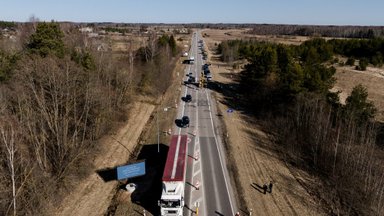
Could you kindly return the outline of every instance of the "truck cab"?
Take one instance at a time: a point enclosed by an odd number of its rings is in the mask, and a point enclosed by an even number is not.
[[[184,183],[182,182],[163,182],[163,192],[159,204],[161,211],[161,215],[164,216],[182,216],[183,212],[184,202],[183,196],[184,192]]]

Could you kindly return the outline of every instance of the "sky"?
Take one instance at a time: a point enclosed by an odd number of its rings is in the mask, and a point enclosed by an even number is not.
[[[0,0],[0,20],[26,22],[33,16],[42,21],[46,21],[101,22],[146,23],[246,23],[269,24],[298,24],[321,25],[369,25],[384,26],[384,0],[378,0],[86,0]]]

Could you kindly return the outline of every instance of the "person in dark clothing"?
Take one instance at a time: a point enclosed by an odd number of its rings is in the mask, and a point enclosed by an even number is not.
[[[266,192],[268,188],[268,187],[265,183],[263,186],[263,191],[265,195],[266,193]]]
[[[271,180],[268,186],[269,190],[269,193],[272,193],[273,182]]]

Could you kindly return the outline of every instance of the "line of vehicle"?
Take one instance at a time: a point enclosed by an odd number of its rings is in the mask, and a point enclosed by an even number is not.
[[[202,185],[205,185],[204,184],[204,172],[202,170],[202,160],[200,156],[199,160],[200,158],[200,163],[201,177]],[[196,55],[197,55],[197,43],[199,39],[198,39],[197,35],[201,34],[199,33],[201,32],[196,32],[196,45],[195,43]],[[203,198],[207,197],[205,195],[205,187],[203,186],[202,195]],[[207,206],[205,205],[203,205],[204,209],[203,207],[205,214],[207,211]],[[198,143],[199,147],[199,151],[201,150],[200,146],[200,142]],[[201,60],[196,56],[197,61]],[[198,101],[197,104],[196,108],[198,111]],[[201,90],[200,88],[197,92],[198,95],[200,90]],[[196,72],[198,75],[198,71],[196,68]],[[202,77],[199,76],[199,81]],[[200,66],[200,68],[202,64],[201,62]],[[199,137],[198,135],[196,136]],[[198,134],[200,133],[196,133]],[[198,97],[197,98],[198,100]],[[198,117],[197,118],[198,120]],[[201,154],[200,155],[201,157]]]
[[[193,42],[194,38],[192,38],[191,44],[191,48],[190,51],[189,56],[192,56],[194,51],[193,47],[192,46],[194,44]],[[185,75],[189,74],[191,71],[191,65],[188,65],[188,68]],[[193,185],[193,177],[194,167],[194,163],[192,163],[192,174],[191,179]],[[191,205],[192,197],[192,193],[190,193],[189,199],[190,203],[188,203],[189,207]],[[185,89],[184,97],[186,97],[188,90],[188,88],[186,87],[184,87]],[[182,115],[183,117],[184,115],[184,111],[183,109]],[[179,128],[179,133],[180,135],[181,128]],[[184,101],[184,107],[182,108],[184,108],[186,104]],[[197,129],[197,124],[196,127]],[[196,138],[195,141],[196,143]]]
[[[186,104],[183,100],[182,102],[182,109],[181,116],[184,116],[185,110],[185,106]],[[185,86],[184,90],[185,88],[184,97],[185,97],[187,93],[187,89]],[[179,137],[181,133],[181,128],[177,128],[179,129],[178,132]],[[187,71],[189,72],[190,70],[190,66],[189,64]]]

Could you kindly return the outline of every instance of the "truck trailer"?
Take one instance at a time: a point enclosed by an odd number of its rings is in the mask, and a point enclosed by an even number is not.
[[[173,135],[171,139],[166,162],[162,179],[162,194],[159,203],[160,208],[160,212],[162,216],[183,216],[184,198],[186,168],[187,144],[187,135]]]

